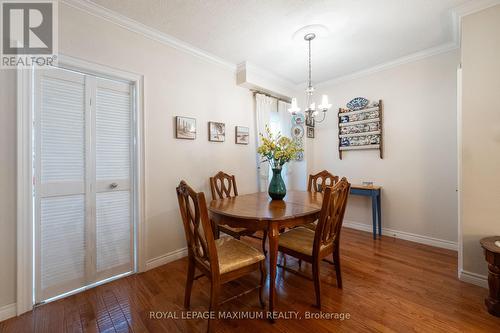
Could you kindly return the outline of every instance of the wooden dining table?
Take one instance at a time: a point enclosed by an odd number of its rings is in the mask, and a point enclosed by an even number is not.
[[[270,278],[269,289],[269,311],[274,313],[277,299],[275,281],[276,277],[278,253],[279,231],[285,228],[289,228],[314,222],[319,218],[323,197],[321,193],[317,192],[295,191],[289,191],[283,200],[271,200],[268,194],[264,192],[243,195],[211,201],[208,208],[211,219],[214,223],[219,224],[228,225],[232,227],[243,227],[255,231],[267,231],[268,235],[269,252],[269,274]]]

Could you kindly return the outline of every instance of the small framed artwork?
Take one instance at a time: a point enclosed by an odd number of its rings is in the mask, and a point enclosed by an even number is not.
[[[249,142],[249,127],[237,126],[235,128],[235,142],[236,144],[240,144],[247,145]]]
[[[306,120],[306,126],[311,127],[315,127],[315,122],[314,118],[310,117],[307,117]]]
[[[216,142],[224,142],[225,140],[225,125],[224,123],[216,122],[209,122],[209,141]]]
[[[307,138],[314,138],[315,136],[314,127],[307,127]]]
[[[196,119],[194,118],[190,118],[186,117],[176,116],[176,138],[179,139],[187,139],[192,140],[196,139]]]

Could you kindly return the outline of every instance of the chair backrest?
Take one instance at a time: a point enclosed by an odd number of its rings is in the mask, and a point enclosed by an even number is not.
[[[338,182],[339,178],[339,177],[332,174],[326,170],[324,170],[314,175],[309,175],[308,184],[308,191],[319,192],[323,192],[327,186],[333,186]]]
[[[212,200],[221,199],[225,198],[230,197],[238,196],[238,194],[235,177],[234,175],[229,175],[223,172],[224,171],[219,171],[216,175],[210,178],[210,184],[212,196]]]
[[[325,188],[322,207],[317,227],[316,227],[313,251],[319,251],[321,246],[333,245],[333,246],[338,247],[343,220],[351,184],[344,177],[332,187],[330,186]]]
[[[188,251],[191,260],[195,260],[212,272],[219,272],[217,255],[214,237],[211,224],[209,218],[205,197],[203,192],[196,193],[186,182],[182,180],[176,189],[181,216],[183,221]]]

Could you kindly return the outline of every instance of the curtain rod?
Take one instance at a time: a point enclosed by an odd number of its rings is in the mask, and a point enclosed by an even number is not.
[[[291,100],[284,99],[264,92],[252,89],[250,89],[253,93],[254,97],[257,94],[261,94],[266,96],[269,97],[277,99],[278,101],[282,101],[286,103],[291,103]]]

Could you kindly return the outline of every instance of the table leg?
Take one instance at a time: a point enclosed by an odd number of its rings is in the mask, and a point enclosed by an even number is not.
[[[378,230],[379,236],[382,236],[382,232],[381,213],[381,193],[379,192],[377,196],[377,211],[378,217],[377,215],[378,221]]]
[[[373,239],[376,239],[377,232],[376,227],[377,229],[377,223],[376,219],[377,215],[377,209],[376,197],[372,194],[371,198],[372,204],[372,214],[373,232]]]
[[[269,289],[269,310],[272,314],[275,308],[276,298],[276,286],[275,284],[277,267],[278,249],[278,243],[279,231],[277,223],[273,223],[271,222],[268,229],[269,249],[269,268],[270,272]],[[274,319],[270,319],[271,322],[274,322]]]

